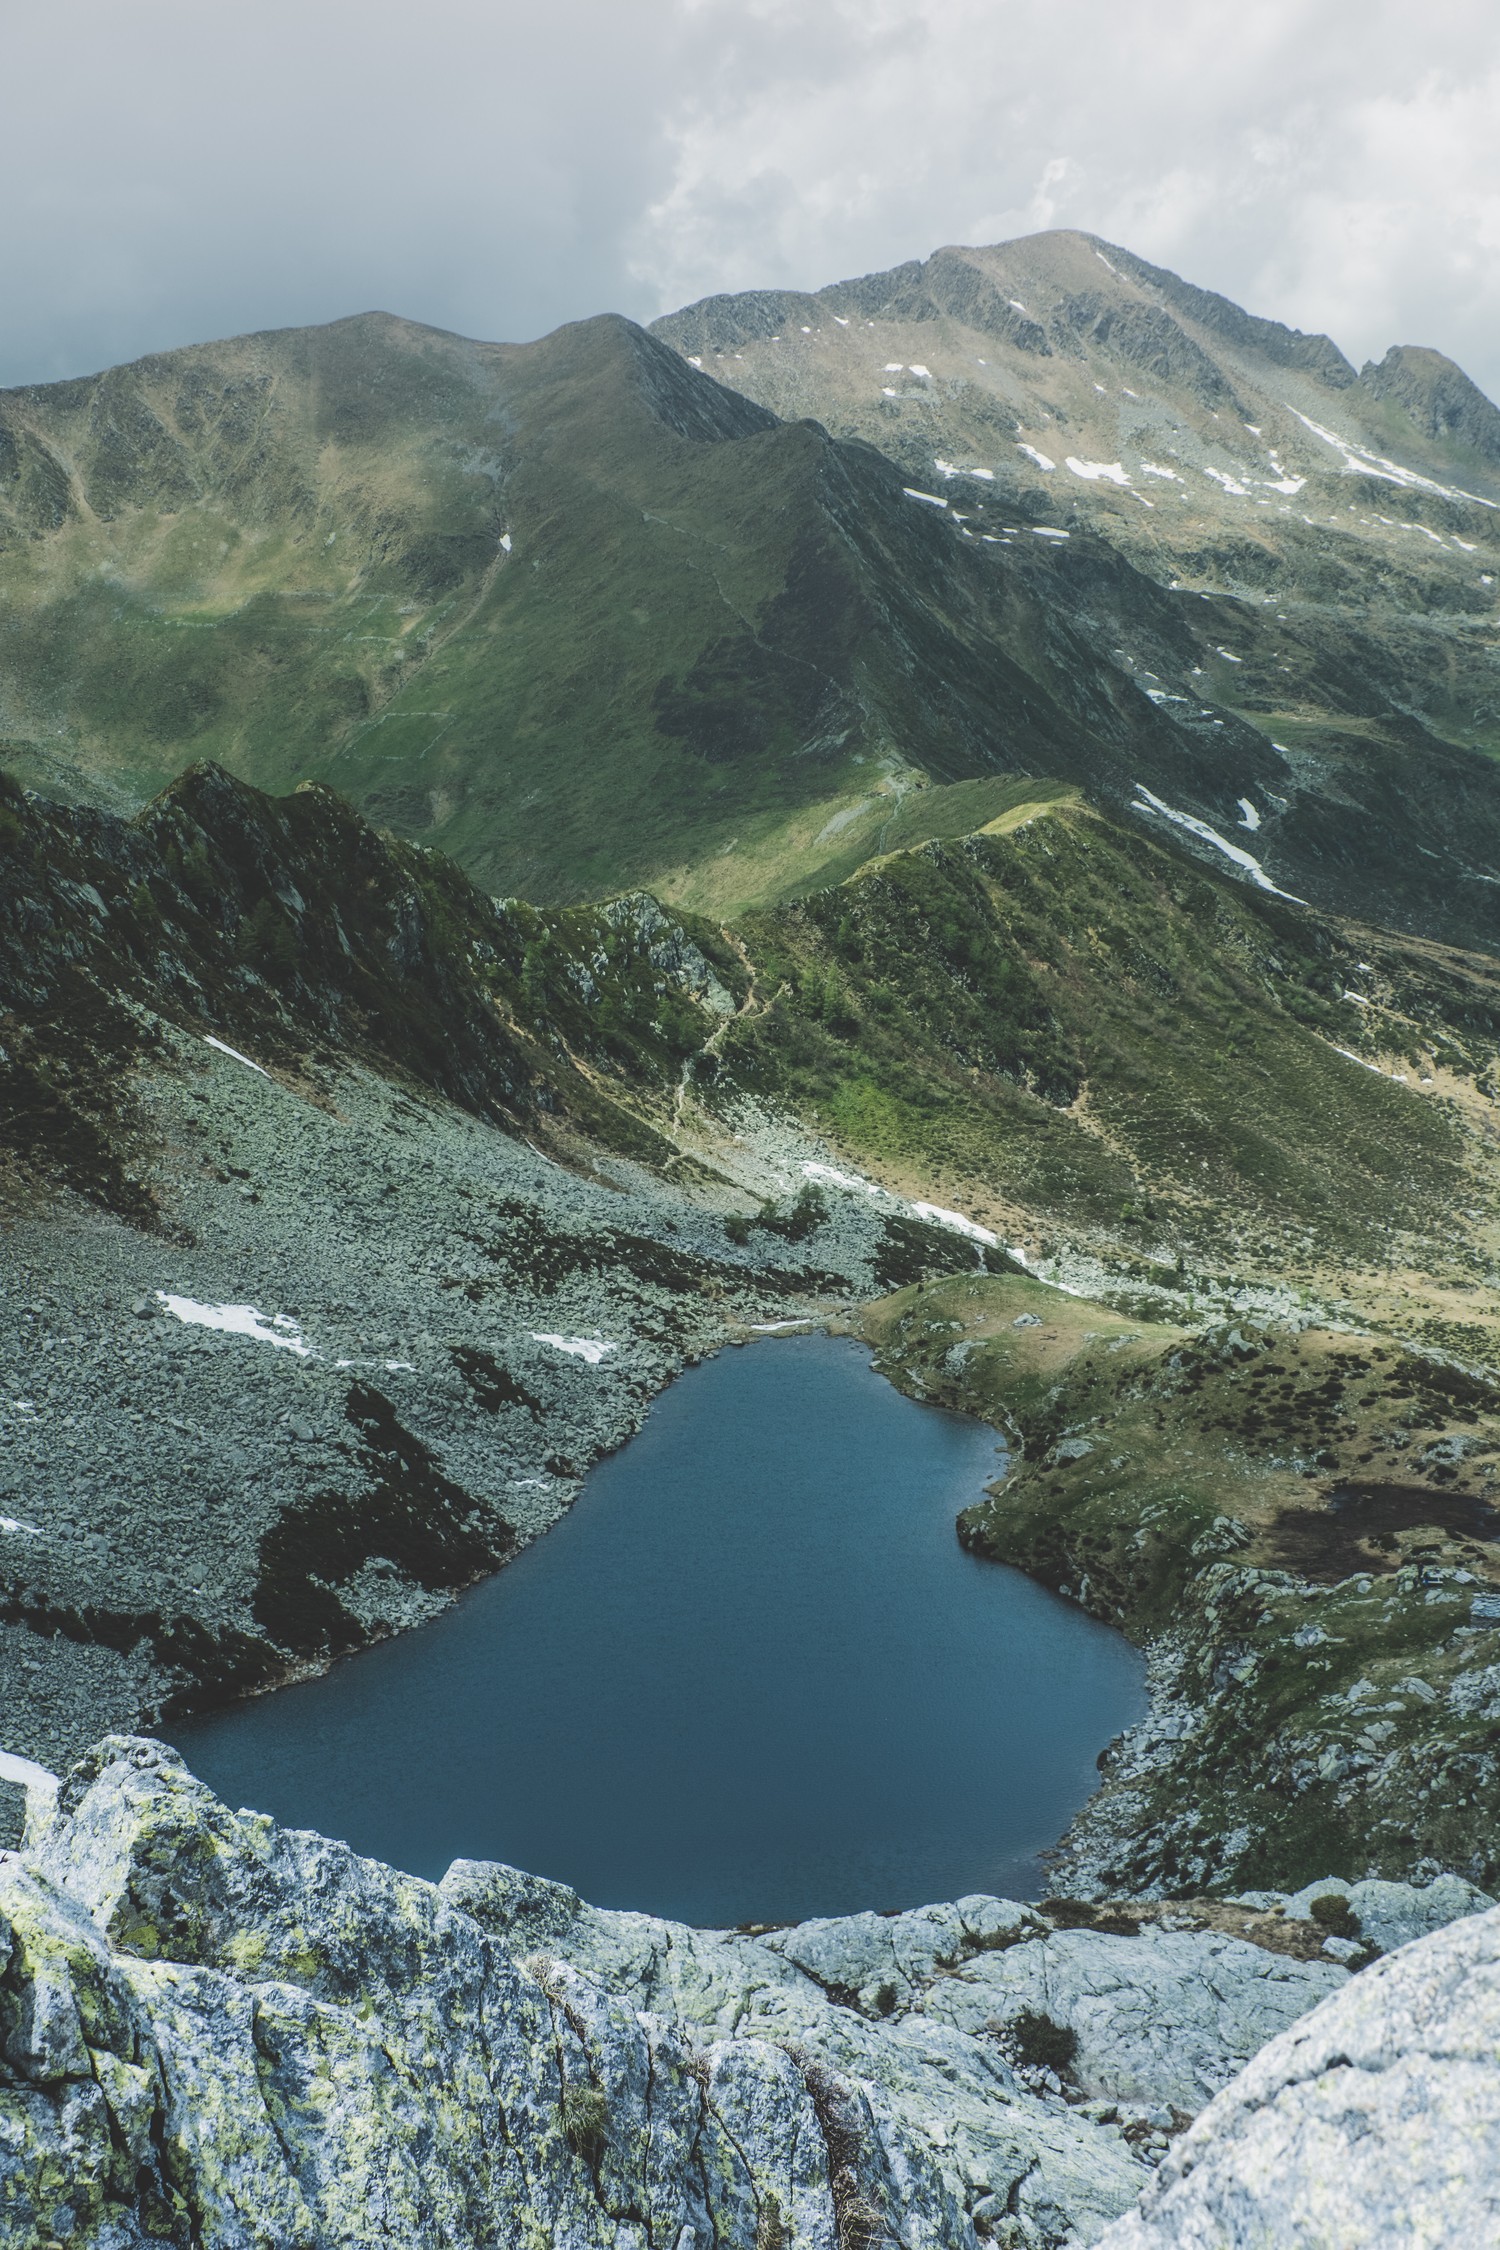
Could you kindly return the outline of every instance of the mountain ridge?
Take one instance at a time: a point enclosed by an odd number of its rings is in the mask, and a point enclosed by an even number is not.
[[[1346,531],[1266,525],[1288,462],[1253,480],[1224,417],[1248,362],[1220,363],[1226,327],[1298,387],[1298,445],[1328,455],[1318,401],[1366,394],[1325,341],[1232,312],[1138,260],[1139,282],[1087,236],[1066,236],[937,257],[845,288],[867,305],[915,312],[901,332],[937,337],[958,310],[999,324],[1010,369],[1042,373],[1057,412],[1098,411],[1095,371],[1156,365],[1203,465],[1141,473],[1073,455],[1086,475],[1028,464],[997,391],[929,369],[881,387],[870,409],[818,376],[810,344],[794,369],[696,368],[683,314],[646,333],[611,315],[528,345],[485,345],[380,314],[205,346],[0,400],[0,732],[7,762],[33,785],[127,807],[205,756],[272,790],[322,777],[394,829],[454,851],[492,891],[574,899],[637,885],[735,910],[826,881],[845,864],[832,839],[931,786],[1030,773],[1185,817],[1188,848],[1258,860],[1282,888],[1459,942],[1494,942],[1500,921],[1486,872],[1500,856],[1490,720],[1447,724],[1494,664],[1464,548],[1471,504],[1404,468],[1388,502],[1446,525],[1377,528],[1375,542],[1406,547],[1399,571]],[[1446,375],[1401,359],[1369,409],[1389,417],[1401,383],[1447,400]],[[1001,295],[1015,259],[1036,276],[1052,259],[1052,308]],[[1297,602],[1248,586],[1289,561]],[[732,303],[774,337],[767,296]],[[984,436],[993,469],[940,434]],[[1191,327],[1201,297],[1219,328]]]
[[[1453,791],[1442,817],[1456,836],[1490,795],[1500,740],[1500,666],[1495,589],[1500,580],[1500,491],[1494,452],[1500,413],[1440,354],[1400,346],[1358,374],[1329,341],[1261,320],[1096,237],[1065,233],[958,250],[815,293],[720,295],[658,320],[653,330],[716,378],[786,415],[814,413],[838,434],[876,442],[971,527],[1012,538],[1043,522],[1098,541],[1154,588],[1155,611],[1094,571],[1093,635],[1166,707],[1246,721],[1284,762],[1283,793],[1317,826],[1330,861],[1370,850],[1401,799],[1430,811]],[[1404,881],[1389,854],[1378,881],[1388,898]],[[1263,803],[1252,809],[1265,834],[1279,830]],[[1488,844],[1476,863],[1481,880],[1494,870]]]

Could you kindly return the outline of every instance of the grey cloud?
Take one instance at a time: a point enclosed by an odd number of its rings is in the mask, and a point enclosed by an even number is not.
[[[826,282],[959,241],[993,240],[1046,225],[1088,226],[1264,312],[1330,332],[1357,359],[1397,341],[1433,343],[1500,390],[1500,198],[1491,155],[1500,91],[1500,21],[1482,0],[1266,0],[1165,10],[1158,0],[586,0],[529,7],[435,0],[419,11],[383,0],[260,0],[234,11],[171,0],[80,0],[67,11],[22,0],[7,21],[7,128],[1,140],[0,381],[39,380],[206,335],[327,318],[375,304],[470,333],[518,338],[606,307],[645,317],[714,288]]]

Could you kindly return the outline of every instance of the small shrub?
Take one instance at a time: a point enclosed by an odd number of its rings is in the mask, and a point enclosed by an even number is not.
[[[898,2001],[898,1990],[895,1982],[887,1980],[882,1982],[874,1989],[873,2000],[876,2011],[881,2017],[889,2017],[894,2011]]]
[[[287,916],[273,899],[264,896],[241,924],[236,934],[236,949],[241,959],[264,976],[275,979],[287,978],[294,973],[297,963],[297,936]]]
[[[561,2107],[564,2134],[572,2151],[595,2170],[599,2167],[607,2142],[608,2110],[604,2093],[593,2086],[570,2086],[564,2089]]]
[[[970,1934],[965,1937],[964,1950],[967,1955],[1007,1950],[1035,1935],[1035,1931],[1022,1924],[1012,1928],[1005,1928]]]
[[[1005,2028],[1008,2041],[1021,2063],[1033,2068],[1050,2070],[1060,2078],[1068,2071],[1076,2058],[1078,2044],[1077,2035],[1071,2027],[1059,2024],[1043,2011],[1024,2009],[1009,2021]]]
[[[750,1240],[751,1222],[745,1215],[736,1213],[728,1216],[724,1221],[724,1232],[726,1237],[733,1245],[744,1247]]]
[[[1325,1893],[1310,1901],[1309,1911],[1313,1920],[1329,1935],[1352,1940],[1361,1937],[1362,1928],[1359,1918],[1341,1893]]]
[[[801,1189],[786,1212],[780,1214],[771,1204],[764,1207],[757,1222],[762,1228],[792,1243],[801,1242],[821,1227],[828,1219],[828,1203],[822,1190],[813,1183],[807,1183]]]
[[[162,923],[161,911],[148,883],[142,880],[132,886],[130,894],[131,908],[138,924],[144,932],[154,935],[160,930]]]

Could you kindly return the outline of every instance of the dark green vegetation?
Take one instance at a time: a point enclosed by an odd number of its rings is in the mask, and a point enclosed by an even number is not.
[[[963,537],[995,538],[988,554],[1016,559],[1042,523],[1073,535],[1048,547],[1047,566],[1071,620],[1203,744],[1194,810],[1268,862],[1283,885],[1350,912],[1450,936],[1489,928],[1481,899],[1495,856],[1493,764],[1499,749],[1500,411],[1440,352],[1400,347],[1358,374],[1331,341],[1264,320],[1092,236],[1060,231],[989,247],[961,248],[807,295],[771,291],[711,298],[657,322],[654,330],[732,389],[789,418],[813,415],[839,436],[875,443],[920,487],[944,497]],[[1235,717],[1275,748],[1271,766],[1255,766]],[[1258,836],[1240,830],[1242,794],[1260,821]]]
[[[1021,2062],[1034,2068],[1049,2070],[1059,2076],[1067,2074],[1076,2057],[1078,2045],[1077,2033],[1069,2026],[1060,2024],[1043,2012],[1025,2008],[1009,2021],[1005,2027],[1009,2044]]]
[[[165,1228],[145,1087],[174,1068],[175,1035],[221,1037],[318,1102],[334,1103],[351,1064],[452,1103],[585,1169],[610,1150],[727,1198],[713,1163],[757,1115],[823,1130],[836,1157],[909,1196],[947,1200],[1038,1255],[1086,1248],[1117,1282],[1124,1311],[1056,1294],[912,1210],[888,1209],[871,1270],[895,1296],[872,1319],[890,1371],[920,1394],[988,1413],[1024,1447],[1017,1471],[962,1527],[971,1545],[1067,1591],[1148,1645],[1176,1731],[1159,1741],[1128,1738],[1069,1843],[1078,1879],[1114,1892],[1183,1894],[1439,1862],[1493,1883],[1495,1630],[1470,1616],[1474,1586],[1500,1581],[1500,1405],[1492,1315],[1495,974],[1488,960],[1347,924],[1211,872],[1068,796],[1010,810],[979,835],[884,855],[839,884],[725,927],[666,914],[648,897],[549,910],[489,899],[443,856],[380,834],[320,785],[276,801],[211,768],[193,770],[133,821],[0,794],[1,1117],[13,1206],[43,1209],[51,1180],[145,1228]],[[357,1607],[370,1543],[427,1596],[446,1592],[505,1557],[511,1525],[448,1471],[374,1383],[351,1386],[339,1446],[355,1476],[311,1481],[257,1535],[253,1630],[181,1606],[6,1592],[6,1617],[79,1649],[137,1651],[203,1703],[369,1637]],[[630,1334],[671,1340],[696,1299],[732,1300],[747,1271],[788,1296],[844,1298],[831,1180],[727,1211],[691,1249],[620,1223],[537,1225],[525,1200],[455,1191],[467,1249],[438,1281],[482,1309],[597,1278]],[[500,1437],[526,1431],[552,1476],[575,1476],[598,1447],[535,1436],[537,1394],[478,1339],[447,1352],[455,1379]],[[1283,1302],[1338,1291],[1360,1332],[1274,1323],[1206,1326],[1200,1309],[1248,1276]],[[234,1192],[229,1143],[196,1156]]]
[[[1153,1744],[1124,1746],[1107,1767],[1105,1792],[1084,1817],[1082,1848],[1112,1890],[1296,1886],[1310,1870],[1400,1873],[1422,1858],[1494,1885],[1500,1765],[1493,1746],[1500,1622],[1471,1618],[1474,1592],[1500,1585],[1500,1387],[1492,1378],[1375,1335],[1246,1326],[1196,1333],[1142,1323],[1022,1279],[961,1278],[896,1297],[870,1315],[887,1373],[921,1394],[985,1413],[1010,1431],[1022,1456],[990,1498],[960,1521],[972,1549],[1025,1568],[1153,1648],[1160,1690],[1183,1718]]]
[[[1475,1176],[1489,1111],[1500,992],[1485,960],[1355,929],[1210,873],[1066,800],[1000,832],[884,857],[840,885],[723,929],[633,896],[602,907],[543,909],[487,899],[444,857],[378,834],[322,786],[271,801],[215,769],[196,769],[133,822],[52,807],[11,789],[0,800],[0,965],[11,1010],[0,1022],[0,1138],[15,1154],[141,1225],[160,1224],[132,1103],[132,1066],[161,1055],[160,1020],[221,1038],[315,1092],[354,1058],[559,1150],[607,1147],[672,1176],[691,1177],[746,1095],[802,1120],[891,1187],[956,1204],[1011,1239],[1089,1246],[1168,1303],[1185,1303],[1199,1275],[1247,1272],[1284,1284],[1395,1287],[1398,1270],[1460,1293],[1425,1312],[1462,1345],[1468,1293],[1488,1271],[1490,1195]],[[537,1233],[520,1204],[475,1213],[472,1238],[494,1275],[465,1281],[471,1298],[605,1269],[675,1291],[714,1292],[718,1268],[628,1230]],[[792,1200],[727,1216],[724,1245],[809,1274],[828,1203],[809,1186]],[[952,1233],[895,1211],[886,1220],[879,1278],[895,1288],[955,1263]]]
[[[649,902],[549,912],[490,901],[447,859],[375,833],[332,793],[315,785],[274,802],[214,769],[195,770],[131,824],[45,805],[0,776],[0,1037],[0,1136],[9,1148],[126,1217],[152,1223],[152,1198],[132,1172],[130,1069],[160,1048],[160,1036],[140,1014],[146,1002],[168,1020],[254,1050],[257,1061],[319,1079],[359,1059],[516,1131],[587,1134],[609,1146],[668,1163],[673,1153],[639,1114],[641,1102],[660,1099],[713,1021],[693,996],[743,979],[737,959],[714,930],[699,930],[707,953]]]
[[[302,1658],[314,1653],[337,1653],[362,1644],[369,1632],[343,1608],[338,1591],[366,1565],[372,1547],[428,1591],[457,1589],[494,1566],[514,1542],[509,1528],[441,1472],[428,1447],[404,1429],[390,1400],[371,1385],[351,1385],[346,1412],[365,1485],[357,1500],[336,1492],[315,1494],[287,1509],[262,1540],[255,1618],[272,1642]]]

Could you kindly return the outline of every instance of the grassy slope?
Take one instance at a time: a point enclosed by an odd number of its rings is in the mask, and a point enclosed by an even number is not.
[[[905,496],[903,471],[864,444],[834,443],[814,422],[777,422],[621,320],[586,321],[528,347],[492,347],[370,315],[330,327],[239,339],[0,399],[0,756],[27,781],[124,806],[204,757],[272,790],[325,778],[385,825],[451,851],[489,891],[566,901],[636,884],[722,917],[838,879],[871,852],[979,825],[1013,799],[938,802],[943,789],[1032,775],[1122,801],[1138,781],[1230,831],[1248,790],[1267,815],[1258,847],[1290,888],[1432,933],[1499,928],[1493,886],[1436,879],[1437,866],[1500,851],[1500,806],[1490,767],[1422,738],[1425,788],[1417,804],[1397,786],[1416,737],[1360,781],[1355,822],[1321,748],[1289,798],[1286,761],[1226,705],[1280,689],[1270,621],[1211,682],[1222,709],[1152,699],[1235,620],[1168,594],[1080,528],[1067,547],[1008,533],[1004,498],[943,511]],[[1372,667],[1345,654],[1338,672],[1352,695]]]
[[[633,931],[639,911],[495,905],[444,857],[374,833],[321,785],[274,801],[210,768],[195,770],[126,829],[98,828],[10,796],[0,828],[14,910],[12,981],[26,989],[28,947],[57,983],[37,1023],[11,1041],[10,1069],[55,1043],[63,1088],[83,1066],[68,1053],[98,1010],[82,993],[122,977],[276,1049],[283,1008],[333,1046],[371,1051],[462,1100],[538,1129],[548,1113],[664,1164],[697,1136],[710,1152],[746,1093],[807,1121],[849,1161],[900,1192],[952,1204],[1039,1256],[1070,1244],[1183,1308],[1203,1274],[1220,1285],[1236,1274],[1414,1328],[1473,1356],[1492,1355],[1488,1278],[1498,1250],[1490,1120],[1500,992],[1488,963],[1345,925],[1210,874],[1066,794],[1038,803],[1034,785],[956,785],[908,799],[886,832],[1020,797],[974,835],[881,854],[840,883],[724,927],[688,915],[685,929],[737,1006],[727,1019],[671,993]],[[118,1057],[97,1076],[106,1108]],[[26,899],[49,901],[34,935]],[[40,1093],[14,1114],[44,1116]]]
[[[968,1276],[903,1292],[871,1310],[866,1327],[888,1373],[914,1392],[984,1414],[1011,1432],[1023,1455],[1004,1482],[960,1523],[967,1545],[1058,1586],[1145,1642],[1171,1635],[1175,1689],[1199,1714],[1192,1734],[1152,1768],[1114,1773],[1084,1821],[1122,1887],[1297,1885],[1316,1873],[1405,1872],[1423,1856],[1494,1886],[1500,1786],[1489,1723],[1449,1687],[1500,1654],[1500,1628],[1467,1631],[1472,1586],[1500,1583],[1500,1388],[1447,1362],[1367,1335],[1270,1328],[1199,1333],[1138,1321],[1023,1279]]]
[[[699,1126],[738,1131],[737,1095],[757,1091],[830,1134],[837,1150],[895,1188],[949,1200],[1033,1246],[1080,1242],[1151,1294],[1120,1311],[991,1270],[929,1280],[874,1307],[867,1328],[898,1381],[999,1421],[1025,1448],[1021,1465],[964,1527],[972,1546],[1067,1589],[1144,1640],[1170,1636],[1177,1683],[1200,1723],[1164,1764],[1112,1775],[1085,1831],[1118,1887],[1182,1889],[1408,1866],[1422,1853],[1492,1879],[1473,1809],[1497,1811],[1479,1716],[1444,1700],[1450,1682],[1488,1657],[1460,1633],[1469,1598],[1454,1570],[1500,1582],[1500,1389],[1411,1336],[1500,1359],[1492,1308],[1493,972],[1486,965],[1337,924],[1214,877],[1067,798],[1013,805],[976,836],[883,855],[838,885],[723,930],[691,917],[675,932],[639,903],[548,910],[487,900],[450,861],[374,832],[321,786],[278,802],[209,769],[188,776],[129,826],[56,811],[0,791],[0,971],[15,1012],[1,1023],[0,1140],[144,1227],[161,1223],[138,1176],[130,1082],[145,1035],[132,996],[195,1030],[210,1024],[317,1091],[330,1059],[362,1056],[577,1158],[602,1145],[663,1171],[684,1165],[678,1090]],[[1204,1333],[1189,1314],[1197,1268],[1353,1300],[1360,1329],[1272,1325]],[[951,1235],[892,1219],[889,1285],[970,1257]],[[790,1262],[817,1258],[819,1211],[762,1214]],[[1434,1082],[1403,1085],[1334,1051],[1334,1040],[1405,1058]],[[662,1263],[663,1246],[620,1239],[611,1254]],[[516,1212],[520,1255],[571,1255],[536,1243]],[[1377,998],[1366,1010],[1340,997],[1350,975]],[[673,1283],[713,1289],[709,1265]]]
[[[1406,847],[1381,854],[1382,917],[1420,928],[1432,874],[1411,846],[1456,854],[1482,877],[1493,859],[1494,758],[1500,750],[1500,648],[1496,648],[1494,583],[1500,574],[1500,418],[1488,411],[1489,451],[1420,423],[1394,398],[1377,396],[1326,344],[1235,315],[1092,237],[1061,231],[986,248],[945,249],[927,261],[802,296],[753,292],[709,299],[655,323],[655,331],[734,389],[785,416],[816,415],[837,434],[874,442],[990,534],[1041,521],[1072,529],[1065,570],[1094,636],[1149,686],[1243,720],[1292,754],[1258,800],[1266,838],[1321,870],[1315,894],[1345,911],[1372,911],[1352,878],[1408,818]],[[1426,488],[1356,472],[1308,423],[1342,433],[1430,482]],[[1160,599],[1078,551],[1082,537],[1129,560]],[[1070,473],[1068,458],[1121,466],[1134,488]]]
[[[1010,828],[875,861],[840,886],[740,924],[757,979],[756,998],[722,1043],[721,1074],[810,1114],[852,1161],[890,1182],[944,1197],[1018,1241],[1096,1240],[1175,1291],[1197,1260],[1326,1290],[1335,1271],[1343,1294],[1360,1268],[1373,1289],[1390,1266],[1473,1285],[1492,1257],[1492,1191],[1476,1186],[1500,998],[1488,963],[1394,943],[1195,870],[1175,852],[1063,801]],[[1410,1055],[1404,1084],[1337,1051],[1390,1049]],[[1362,1009],[1342,996],[1352,982],[1385,1003]]]
[[[823,830],[854,803],[990,773],[1145,774],[1180,789],[1195,751],[1068,622],[1067,604],[902,495],[899,471],[865,447],[839,447],[814,426],[777,424],[620,320],[587,321],[528,347],[483,346],[372,315],[324,329],[237,339],[0,400],[0,743],[22,779],[127,797],[206,757],[272,790],[326,778],[384,823],[453,851],[488,888],[545,899],[587,896],[651,878],[680,893],[745,835],[758,840],[743,882],[699,883],[720,909],[851,866],[850,838],[831,856]]]

